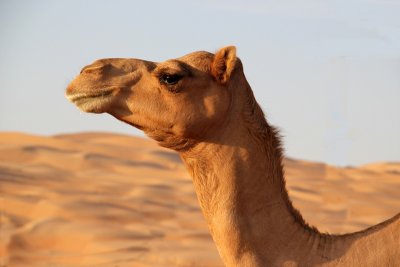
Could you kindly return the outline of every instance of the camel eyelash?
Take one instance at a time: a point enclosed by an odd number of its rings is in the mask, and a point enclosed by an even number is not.
[[[171,66],[161,66],[155,69],[154,71],[154,75],[160,79],[161,77],[166,75],[173,76],[180,76],[182,77],[191,75],[191,73],[188,67],[184,64],[178,61],[177,61]]]
[[[187,73],[186,71],[182,70],[173,69],[169,68],[162,68],[155,70],[154,75],[159,78],[165,75],[176,76],[182,76],[182,77],[186,75]]]

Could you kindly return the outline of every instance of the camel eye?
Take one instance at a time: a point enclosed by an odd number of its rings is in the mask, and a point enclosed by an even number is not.
[[[175,75],[165,74],[160,77],[160,82],[165,84],[168,85],[172,85],[176,84],[179,80],[181,80],[183,76],[179,75]]]

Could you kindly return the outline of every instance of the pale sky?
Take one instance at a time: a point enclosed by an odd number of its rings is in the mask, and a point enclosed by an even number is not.
[[[287,156],[339,165],[356,165],[379,161],[400,161],[400,1],[379,0],[305,1],[265,1],[257,0],[237,1],[219,0],[195,1],[173,0],[166,1],[36,0],[1,0],[0,6],[0,131],[17,131],[44,135],[88,131],[105,131],[144,136],[139,131],[116,120],[110,116],[81,113],[64,98],[64,89],[83,66],[99,58],[114,57],[130,57],[161,61],[197,50],[215,51],[224,45],[235,45],[244,64],[245,73],[270,122],[281,129]]]

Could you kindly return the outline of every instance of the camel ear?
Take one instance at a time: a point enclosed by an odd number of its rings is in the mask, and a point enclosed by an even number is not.
[[[237,61],[236,54],[236,47],[234,46],[226,46],[228,47],[221,48],[215,55],[211,68],[211,73],[218,83],[222,84],[223,85],[227,84],[234,69],[236,61]]]

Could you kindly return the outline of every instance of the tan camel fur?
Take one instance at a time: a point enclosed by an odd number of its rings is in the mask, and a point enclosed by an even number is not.
[[[205,52],[195,52],[179,58],[157,63],[135,59],[101,59],[82,69],[81,74],[67,87],[66,96],[83,111],[95,113],[109,113],[116,118],[142,130],[162,146],[176,150],[180,155],[192,177],[201,208],[219,252],[226,266],[393,266],[400,266],[400,214],[382,223],[360,232],[342,235],[324,234],[306,224],[299,212],[293,208],[286,189],[282,161],[282,150],[277,130],[268,124],[245,77],[240,59],[236,57],[236,48],[231,46],[220,49],[216,54]]]

